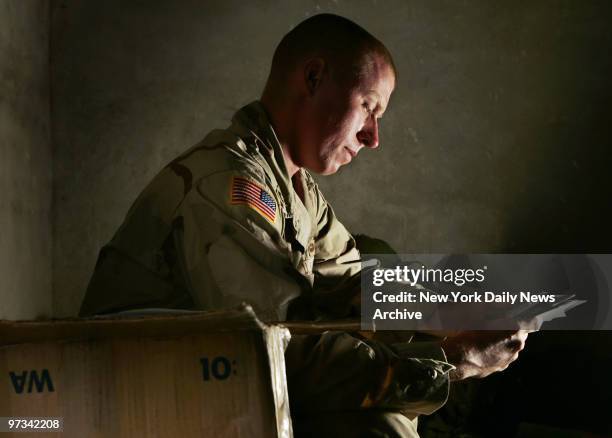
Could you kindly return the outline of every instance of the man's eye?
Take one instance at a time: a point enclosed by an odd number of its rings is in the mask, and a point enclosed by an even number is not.
[[[369,113],[372,113],[372,111],[367,103],[364,103],[363,106],[365,110]]]

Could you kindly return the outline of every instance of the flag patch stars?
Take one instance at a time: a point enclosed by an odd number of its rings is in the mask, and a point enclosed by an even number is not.
[[[245,178],[239,177],[233,177],[231,189],[231,204],[238,205],[246,205],[253,209],[266,218],[269,222],[274,223],[276,218],[277,209],[277,205],[272,195],[262,187],[255,183]]]

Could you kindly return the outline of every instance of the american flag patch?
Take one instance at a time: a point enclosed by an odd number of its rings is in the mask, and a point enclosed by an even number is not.
[[[232,181],[231,196],[231,204],[235,205],[240,204],[247,205],[258,212],[273,224],[275,222],[277,207],[275,200],[266,190],[255,183],[245,178],[239,177],[233,177]]]

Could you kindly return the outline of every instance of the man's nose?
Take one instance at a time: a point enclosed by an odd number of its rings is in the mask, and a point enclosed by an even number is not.
[[[378,122],[376,117],[372,116],[368,118],[368,119],[362,129],[357,133],[358,141],[366,147],[371,148],[377,148],[379,144],[378,127]]]

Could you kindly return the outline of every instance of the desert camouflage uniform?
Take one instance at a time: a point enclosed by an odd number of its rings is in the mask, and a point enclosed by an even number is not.
[[[204,140],[167,165],[141,193],[113,238],[101,251],[81,309],[83,316],[144,307],[160,307],[180,309],[220,309],[248,302],[262,320],[346,318],[359,315],[359,254],[353,238],[339,221],[307,171],[301,169],[292,182],[285,167],[281,147],[260,102],[255,102],[238,111],[229,129],[212,131]],[[292,412],[296,420],[296,436],[416,436],[415,415],[432,413],[445,402],[448,391],[448,365],[441,349],[434,343],[403,343],[387,344],[344,332],[327,332],[321,335],[294,336],[286,353]],[[302,190],[303,200],[296,194],[295,185]]]

